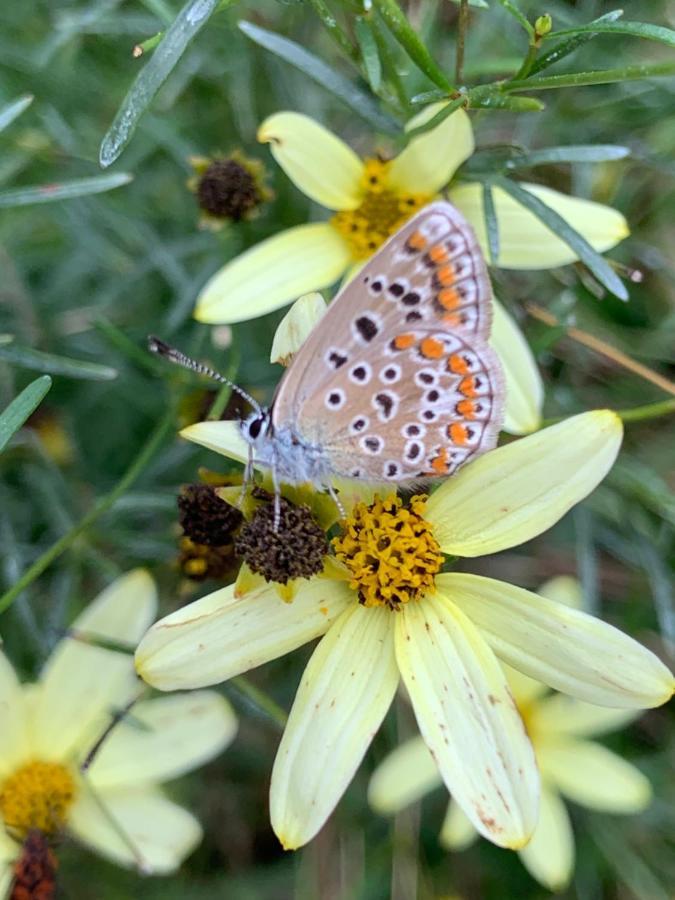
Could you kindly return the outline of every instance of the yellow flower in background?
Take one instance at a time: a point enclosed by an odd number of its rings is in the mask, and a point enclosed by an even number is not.
[[[342,140],[309,117],[296,112],[281,112],[268,117],[259,128],[258,140],[270,144],[275,159],[303,194],[335,213],[329,221],[297,226],[265,240],[227,264],[208,281],[198,298],[195,317],[207,323],[231,323],[254,318],[281,307],[306,292],[328,287],[364,261],[417,210],[436,197],[475,148],[469,116],[460,108],[433,129],[412,139],[402,152],[392,160],[373,158],[361,160]],[[573,251],[534,215],[497,187],[493,194],[499,228],[500,247],[497,265],[508,269],[545,269],[567,264],[577,259]],[[610,249],[629,234],[625,218],[617,211],[604,205],[571,197],[538,185],[525,183],[521,185],[560,214],[600,252]],[[484,254],[488,255],[482,184],[460,182],[450,187],[449,198],[473,227]],[[429,106],[408,123],[409,130],[428,121],[443,107],[440,103]]]
[[[586,614],[504,582],[468,574],[439,572],[443,553],[472,558],[516,546],[547,530],[599,483],[613,463],[621,442],[621,420],[608,410],[585,413],[485,454],[439,487],[428,501],[415,497],[407,507],[395,496],[349,504],[341,536],[334,541],[333,570],[301,582],[291,603],[284,603],[272,582],[238,596],[234,585],[214,592],[158,621],[137,647],[136,664],[140,677],[161,690],[196,688],[224,681],[276,658],[324,634],[304,672],[275,761],[270,792],[271,824],[288,850],[308,842],[324,824],[353,777],[402,680],[407,688],[424,741],[434,754],[444,782],[480,834],[502,846],[523,847],[535,827],[538,811],[538,778],[533,754],[497,656],[526,674],[588,702],[633,709],[663,704],[673,692],[673,677],[653,654],[614,628]],[[224,426],[205,435],[189,428],[191,439],[227,455],[237,455],[243,444],[234,423],[208,423]]]
[[[21,850],[19,843],[32,828],[51,836],[66,833],[112,861],[141,869],[145,873],[166,873],[175,870],[201,839],[201,827],[193,815],[167,798],[158,785],[211,760],[232,741],[238,725],[228,702],[214,692],[207,691],[137,702],[130,717],[118,724],[106,739],[85,777],[79,767],[117,710],[122,709],[140,691],[131,656],[67,637],[57,644],[36,684],[21,685],[9,661],[0,653],[0,897],[12,882],[12,865]],[[155,585],[148,573],[138,569],[120,577],[99,595],[73,623],[73,630],[94,639],[134,645],[156,616],[157,601]]]
[[[574,841],[571,823],[562,796],[592,810],[620,814],[632,814],[642,812],[651,803],[652,791],[648,780],[636,767],[590,738],[615,730],[633,721],[640,714],[634,710],[599,707],[562,694],[550,694],[545,685],[506,666],[508,682],[534,748],[542,782],[539,820],[529,843],[519,850],[520,858],[533,877],[550,890],[563,890],[570,881],[574,867]],[[383,761],[372,776],[369,788],[369,801],[375,810],[386,815],[393,814],[443,784],[439,770],[421,737],[405,741]],[[469,846],[478,834],[458,803],[451,802],[440,835],[441,843],[450,850],[460,850]],[[561,576],[540,587],[540,594],[575,606],[580,593],[577,579]]]

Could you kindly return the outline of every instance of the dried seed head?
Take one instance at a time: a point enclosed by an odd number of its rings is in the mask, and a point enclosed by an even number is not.
[[[234,532],[240,527],[243,518],[242,513],[235,507],[220,499],[211,485],[203,484],[191,484],[183,487],[178,497],[179,521],[184,532],[193,542],[211,547],[219,547],[232,544]]]

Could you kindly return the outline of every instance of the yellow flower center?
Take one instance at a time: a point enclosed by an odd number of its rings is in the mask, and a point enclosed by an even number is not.
[[[372,158],[364,160],[364,172],[362,181],[363,199],[358,209],[338,212],[330,222],[347,240],[356,259],[366,259],[392,234],[396,231],[419,209],[431,201],[432,196],[424,194],[404,194],[389,188],[387,177],[391,162]]]
[[[66,822],[68,812],[74,799],[76,787],[74,778],[66,767],[58,763],[38,761],[32,761],[21,766],[6,778],[0,786],[0,814],[5,826],[23,837],[33,828],[49,835],[58,832]]]
[[[358,503],[344,523],[344,533],[332,541],[337,559],[347,566],[352,575],[350,586],[358,592],[360,602],[365,606],[386,606],[395,611],[402,603],[420,599],[427,593],[434,590],[434,578],[441,568],[443,557],[430,525],[423,517],[426,496],[420,495],[414,496],[406,507],[398,496],[393,495],[383,500],[376,496],[373,504]]]

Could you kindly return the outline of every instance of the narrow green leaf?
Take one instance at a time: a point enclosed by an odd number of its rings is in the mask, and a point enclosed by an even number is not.
[[[534,28],[524,15],[512,0],[499,0],[500,5],[516,19],[524,29],[530,37],[534,37]]]
[[[546,52],[541,54],[533,64],[528,74],[529,77],[553,65],[593,39],[597,36],[598,31],[589,31],[560,42]],[[623,10],[616,10],[599,17],[588,25],[593,25],[599,23],[617,21],[623,14]]]
[[[17,432],[38,406],[52,385],[52,379],[47,375],[43,375],[27,386],[9,405],[0,415],[0,453],[3,450],[13,435]]]
[[[605,22],[596,21],[582,26],[576,26],[551,32],[546,39],[568,35],[584,34],[590,32],[596,34],[601,33],[624,34],[658,42],[675,48],[675,31],[661,26],[638,22],[623,21]]]
[[[79,379],[102,381],[114,380],[118,374],[117,369],[87,361],[77,360],[48,353],[17,345],[13,343],[0,346],[0,359],[26,369]]]
[[[354,24],[355,32],[369,85],[376,94],[381,85],[382,69],[379,53],[376,41],[367,19],[363,17],[356,17]]]
[[[34,95],[26,94],[0,108],[0,133],[13,122],[33,101]]]
[[[497,265],[497,261],[499,257],[499,231],[491,185],[488,181],[483,184],[483,206],[490,258],[489,261],[491,265]]]
[[[537,197],[512,180],[497,176],[491,182],[500,187],[519,203],[535,215],[576,253],[579,258],[603,285],[620,300],[628,300],[628,294],[622,281],[603,257],[595,251],[588,241],[554,210]]]
[[[37,185],[3,191],[0,191],[0,208],[14,207],[54,202],[108,191],[127,184],[133,180],[133,175],[125,173],[117,173],[106,175],[94,176],[65,182]]]
[[[479,8],[488,9],[490,5],[484,0],[468,0],[468,5],[475,8]],[[456,4],[456,5],[460,5],[461,0],[452,0],[450,1]]]
[[[675,62],[633,65],[615,69],[581,72],[537,78],[528,78],[523,80],[507,82],[502,85],[502,90],[506,91],[517,90],[542,90],[613,83],[634,80],[675,75]]]
[[[508,95],[497,92],[485,93],[474,93],[469,91],[470,104],[470,108],[496,109],[513,111],[514,112],[537,112],[545,109],[545,104],[535,98],[525,97],[511,97]],[[516,103],[510,102],[517,99]]]
[[[419,135],[429,131],[435,128],[450,115],[459,108],[466,105],[467,99],[465,95],[449,102],[430,119],[425,123],[407,131],[405,136],[407,141]]]
[[[422,92],[413,96],[410,101],[411,105],[425,105],[440,101],[449,99],[448,92],[438,89],[434,89]]]
[[[152,101],[159,89],[180,59],[191,41],[206,23],[219,4],[219,0],[189,0],[178,15],[167,29],[161,42],[135,80],[120,107],[110,128],[104,137],[100,148],[99,159],[102,168],[108,167],[117,159],[132,136],[140,119]]]
[[[409,22],[395,0],[373,0],[373,5],[377,8],[385,23],[395,38],[418,68],[433,82],[448,92],[452,92],[454,88],[431,55],[427,48]]]
[[[370,95],[365,92],[303,47],[289,39],[245,21],[239,21],[239,29],[254,42],[300,70],[338,98],[378,130],[392,134],[400,134],[400,126],[395,120],[381,111]]]
[[[616,145],[570,145],[568,146],[552,147],[527,153],[507,160],[505,164],[507,169],[517,169],[530,167],[543,164],[560,163],[580,163],[601,162],[621,159],[630,155],[630,149],[624,146]]]

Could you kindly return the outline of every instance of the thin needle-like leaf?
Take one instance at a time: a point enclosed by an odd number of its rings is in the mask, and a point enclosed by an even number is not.
[[[354,24],[355,33],[360,50],[365,70],[371,89],[376,93],[379,89],[381,84],[382,68],[377,44],[369,23],[367,19],[363,17],[357,17]]]
[[[490,265],[497,265],[499,254],[499,231],[491,185],[487,181],[483,185],[483,205],[487,237],[490,256]]]
[[[24,206],[52,202],[105,192],[127,184],[133,180],[133,175],[125,173],[114,173],[114,174],[95,176],[64,182],[58,182],[0,191],[0,208]]]
[[[552,147],[531,152],[508,159],[505,164],[506,169],[517,169],[530,167],[543,164],[566,163],[584,163],[610,161],[624,158],[630,155],[630,149],[624,146],[616,145],[570,145],[568,146]]]
[[[454,90],[453,86],[410,24],[395,0],[372,0],[385,23],[395,38],[418,68],[434,83],[443,89],[449,92]]]
[[[528,75],[529,77],[553,65],[596,37],[598,32],[594,30],[590,30],[559,42],[554,46],[539,56],[530,69]],[[608,13],[591,22],[588,26],[606,22],[614,22],[623,15],[623,10],[616,10]]]
[[[26,369],[43,372],[53,375],[60,375],[77,379],[101,381],[107,381],[115,379],[119,374],[116,369],[93,362],[73,359],[24,347],[12,343],[0,346],[0,359]]]
[[[584,25],[558,30],[549,34],[548,38],[587,33],[591,32],[595,34],[601,33],[624,34],[658,42],[675,47],[675,31],[664,27],[640,22],[620,21],[597,21]]]
[[[9,405],[0,415],[0,451],[1,453],[13,435],[17,432],[38,406],[51,387],[52,380],[48,375],[43,375],[27,386]]]
[[[0,132],[10,125],[33,101],[34,95],[26,94],[0,108]]]

